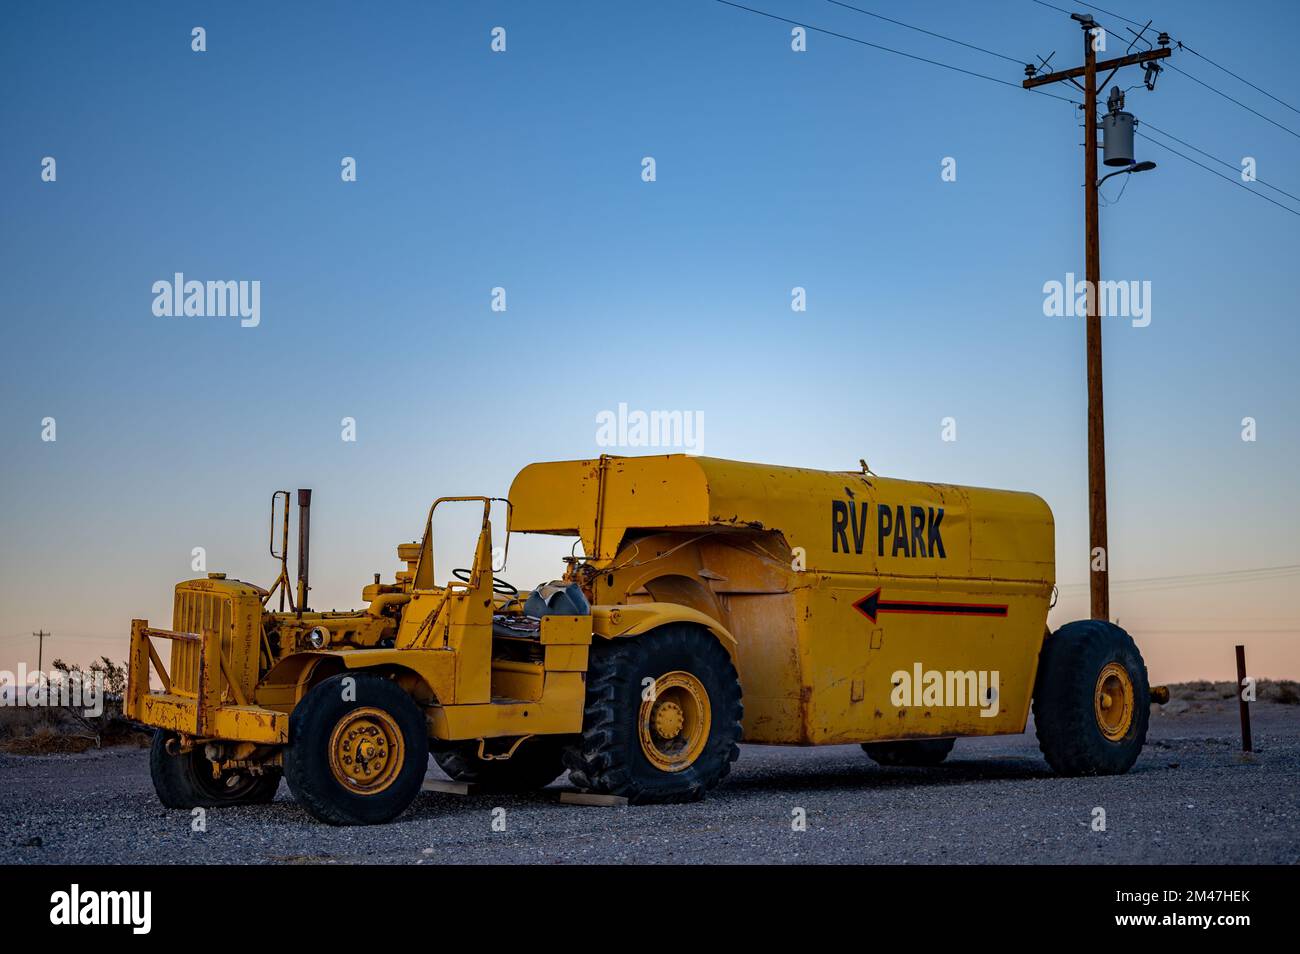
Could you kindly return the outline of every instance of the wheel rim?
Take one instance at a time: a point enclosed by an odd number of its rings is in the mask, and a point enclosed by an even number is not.
[[[1108,740],[1119,741],[1126,735],[1132,723],[1134,711],[1134,692],[1132,680],[1127,670],[1119,663],[1111,662],[1106,665],[1099,674],[1094,694],[1094,711],[1098,727]]]
[[[405,747],[401,729],[391,715],[379,708],[365,707],[348,712],[335,726],[329,741],[329,765],[335,779],[348,790],[367,795],[374,795],[387,789],[394,781],[404,763]]]
[[[711,725],[711,708],[707,691],[697,677],[684,671],[672,671],[656,680],[652,698],[641,702],[638,721],[640,741],[643,753],[653,766],[665,772],[678,772],[689,768],[701,754],[707,742]]]

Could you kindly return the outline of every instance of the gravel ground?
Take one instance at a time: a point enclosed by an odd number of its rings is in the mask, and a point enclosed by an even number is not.
[[[339,829],[316,823],[298,807],[283,784],[274,805],[209,811],[205,833],[191,832],[189,812],[165,811],[153,796],[144,749],[113,749],[76,756],[0,757],[0,863],[658,863],[1295,863],[1300,860],[1300,707],[1258,703],[1252,711],[1257,752],[1248,758],[1240,753],[1235,704],[1178,704],[1154,710],[1147,748],[1126,777],[1060,780],[1049,773],[1032,735],[959,741],[947,764],[937,769],[881,769],[853,745],[813,749],[745,745],[729,779],[705,801],[685,806],[605,808],[560,805],[565,778],[531,797],[465,796],[424,793],[398,822],[382,827]],[[1107,831],[1092,832],[1089,821],[1098,805],[1106,810]],[[494,808],[505,808],[505,832],[492,831]],[[806,811],[807,831],[791,831],[796,808]]]

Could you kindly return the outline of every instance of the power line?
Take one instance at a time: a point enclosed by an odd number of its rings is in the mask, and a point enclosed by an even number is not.
[[[1144,119],[1141,125],[1179,143],[1184,146],[1236,172],[1240,171],[1239,166],[1225,160],[1220,159],[1189,143],[1160,129]],[[1299,202],[1300,197],[1288,192],[1261,179],[1255,178],[1255,182]]]
[[[1295,137],[1300,139],[1300,133],[1295,131],[1223,92],[1172,64],[1168,64],[1168,68],[1192,80],[1222,97]]]
[[[64,633],[60,638],[80,640],[106,640],[129,639],[129,633],[123,633],[119,635],[95,634],[72,634]],[[36,633],[25,633],[0,636],[0,640],[13,639],[23,639],[30,638],[37,635]],[[47,633],[47,637],[53,634]]]
[[[1240,75],[1219,64],[1179,41],[1179,49],[1189,52],[1225,73],[1294,112],[1300,114],[1300,110],[1277,97]],[[1146,25],[1088,3],[1081,3],[1081,5],[1113,17],[1143,29]]]
[[[1112,13],[1092,4],[1084,2],[1078,2],[1077,5],[1086,7],[1095,10],[1108,16],[1113,16],[1119,19],[1136,26],[1142,27],[1145,25],[1127,18],[1121,15]],[[1043,6],[1068,14],[1073,11],[1039,0],[1032,1]]]
[[[1119,14],[1108,11],[1090,3],[1084,2],[1082,5],[1091,9],[1095,10],[1108,16],[1112,16],[1129,24],[1144,28],[1145,24],[1139,22],[1125,17]]]
[[[960,40],[906,23],[845,3],[840,0],[827,0],[829,3],[899,26],[993,56],[1009,61],[1018,65],[1024,65],[1023,60],[1003,54]]]
[[[1259,92],[1283,106],[1295,112],[1300,113],[1299,109],[1273,95],[1250,81],[1226,68],[1179,41],[1179,48],[1193,54],[1213,66]]]
[[[1113,16],[1120,20],[1138,27],[1144,32],[1151,24],[1145,24],[1111,12],[1086,2],[1078,2],[1077,5],[1088,8],[1109,16]],[[1031,0],[1034,2],[1062,13],[1070,14],[1074,11],[1039,0]],[[1102,24],[1094,18],[1094,22],[1109,34],[1122,38],[1123,34]],[[1141,32],[1134,35],[1141,38]]]
[[[1136,135],[1243,189],[1293,214],[1300,215],[1299,212],[1263,193],[1249,187],[1234,177],[1226,176],[1158,140],[1137,131]],[[1199,84],[1284,130],[1300,139],[1300,134],[1279,123],[1171,64],[1167,64],[1169,68],[1191,79]],[[1227,164],[1203,151],[1168,134],[1148,123],[1143,123],[1149,128],[1170,138],[1216,162],[1227,165],[1236,171],[1237,167]],[[1143,25],[1119,15],[1110,13],[1092,4],[1082,3],[1082,5],[1139,26]],[[1071,12],[1044,0],[1030,0],[1037,4],[1064,13]],[[1277,187],[1264,183],[1260,183],[1291,198],[1295,197]],[[1098,22],[1101,28],[1114,35],[1121,34]]]
[[[887,47],[834,31],[824,29],[806,24],[737,3],[732,0],[716,0],[716,2],[784,23],[796,26],[800,26],[818,33],[836,37],[842,39],[875,49],[901,56],[954,71],[960,73],[1003,85],[1015,88],[1020,88],[1019,84],[1012,83],[999,78],[954,66],[953,65],[930,59],[913,54]],[[1137,135],[1186,160],[1230,183],[1275,205],[1278,207],[1295,215],[1300,215],[1300,211],[1293,209],[1254,189],[1249,188],[1236,179],[1225,176],[1213,169],[1184,154],[1162,142],[1156,139],[1146,136],[1139,132]],[[1078,101],[1068,98],[1045,92],[1038,89],[1034,89],[1030,92],[1035,92],[1056,99],[1068,102],[1076,106],[1080,105]],[[1033,0],[1031,1],[1049,8],[1068,13],[1068,11],[1054,5],[1043,0]],[[1268,185],[1267,187],[1293,198],[1293,196],[1274,186]],[[1295,135],[1300,135],[1293,132],[1285,127],[1280,127]],[[1155,127],[1150,127],[1157,132],[1163,132]],[[1183,143],[1189,148],[1196,149],[1189,144]],[[1207,84],[1201,83],[1209,88],[1214,89]],[[1261,114],[1257,114],[1263,118],[1268,119]],[[952,38],[942,37],[946,40]],[[1232,99],[1221,93],[1226,98]],[[1093,9],[1101,9],[1094,6]],[[1190,78],[1195,80],[1195,76]],[[1260,182],[1266,186],[1268,184]],[[1203,153],[1209,158],[1208,154]],[[1085,6],[1091,6],[1086,3]],[[1178,72],[1183,73],[1180,69]],[[1198,148],[1196,151],[1201,152]],[[840,4],[846,6],[848,4]]]
[[[715,0],[715,2],[771,19],[889,53],[995,83],[1015,89],[1020,91],[1021,85],[1003,79],[888,47],[834,31],[814,26],[728,0]],[[1077,100],[1038,90],[1031,91],[1078,106]]]
[[[89,641],[122,642],[129,641],[129,634],[115,635],[70,635],[65,633],[60,637],[65,640],[78,642]],[[10,636],[0,636],[0,641],[23,639],[31,638],[37,635],[35,632],[28,634],[17,634]],[[47,637],[51,635],[47,633]]]
[[[1049,3],[1044,0],[1031,0],[1038,4],[1068,15],[1072,13],[1071,10]],[[1097,9],[1104,14],[1107,11],[1103,11],[1086,3],[1080,3],[1079,5],[1090,7],[1093,9]],[[1115,33],[1115,35],[1120,35],[1115,31],[1107,31],[1111,33]],[[1121,20],[1126,18],[1120,17]],[[1127,21],[1131,23],[1135,21]],[[1104,25],[1102,29],[1106,29]],[[1101,24],[1097,23],[1100,27]]]
[[[1195,586],[1240,583],[1271,579],[1300,574],[1300,564],[1266,567],[1153,577],[1113,581],[1112,586],[1143,587],[1153,585]],[[1057,588],[1062,591],[1087,588],[1088,584],[1062,584]]]
[[[1168,68],[1190,79],[1229,101],[1288,133],[1300,139],[1300,133],[1284,125],[1191,74],[1169,63]],[[1178,41],[1178,48],[1189,52],[1203,59],[1237,79],[1290,109],[1299,113],[1300,111],[1247,80],[1212,61]],[[1147,25],[1108,11],[1089,3],[1079,3],[1083,6],[1142,28]],[[1041,0],[1030,0],[1040,5],[1067,14],[1072,11]],[[1112,35],[1122,36],[1122,34],[1098,22],[1097,25]]]
[[[1136,135],[1194,164],[1218,177],[1295,215],[1300,216],[1300,212],[1287,206],[1256,190],[1249,188],[1235,178],[1226,176],[1158,140],[1137,131]]]
[[[1145,633],[1164,633],[1203,634],[1221,636],[1227,635],[1292,633],[1300,631],[1300,626],[1287,628],[1247,628],[1227,624],[1221,627],[1189,627],[1169,626],[1159,627],[1146,625],[1140,622],[1127,622],[1126,628]]]
[[[1087,3],[1078,4],[1111,16],[1116,16],[1120,19],[1139,27],[1144,31],[1149,28],[1149,24],[1142,24],[1115,14],[1111,14],[1100,8]],[[1124,37],[1123,32],[1115,29],[1093,18],[1093,24],[1104,32],[1108,36],[1118,37],[1122,41]],[[1073,16],[1073,12],[1065,8],[1039,0],[1030,1],[1045,7]],[[1129,50],[1140,39],[1145,42],[1148,52],[1152,48],[1150,42],[1145,40],[1141,33],[1130,31],[1135,37],[1128,45]]]

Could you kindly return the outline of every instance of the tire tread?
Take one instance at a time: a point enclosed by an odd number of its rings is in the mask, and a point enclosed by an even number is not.
[[[640,635],[595,642],[591,647],[583,733],[564,753],[572,783],[593,792],[627,797],[630,804],[673,804],[698,800],[722,781],[739,755],[743,710],[739,679],[727,651],[702,627],[681,623],[666,625]],[[689,653],[701,669],[693,674],[702,679],[705,668],[717,676],[727,698],[710,698],[713,724],[706,748],[689,773],[661,773],[662,777],[647,780],[630,770],[630,759],[644,757],[625,742],[618,730],[618,719],[626,717],[626,708],[640,698],[641,686],[628,681],[654,658],[675,653]],[[714,762],[705,772],[692,771],[707,757]]]
[[[1147,673],[1140,651],[1128,633],[1108,621],[1091,619],[1067,623],[1045,638],[1040,654],[1032,707],[1040,750],[1055,773],[1066,776],[1123,774],[1134,764],[1144,744],[1149,722],[1150,701]],[[1106,661],[1118,657],[1124,663],[1134,684],[1134,721],[1121,745],[1106,739],[1096,724],[1092,698],[1098,673]]]

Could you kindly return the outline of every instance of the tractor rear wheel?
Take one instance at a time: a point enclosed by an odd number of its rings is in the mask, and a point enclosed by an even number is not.
[[[170,751],[178,740],[176,733],[157,728],[151,742],[149,759],[151,776],[157,794],[164,807],[180,809],[268,803],[274,799],[283,772],[277,767],[268,767],[260,776],[244,771],[228,771],[219,778],[213,778],[211,761],[207,759],[201,747],[196,747],[187,752]]]
[[[874,743],[863,743],[861,747],[871,759],[881,766],[910,766],[925,767],[938,765],[944,761],[954,746],[955,739],[936,739],[912,740]]]
[[[425,715],[409,695],[392,680],[368,672],[335,675],[311,689],[291,712],[288,744],[285,755],[285,776],[296,799],[317,819],[335,825],[377,824],[392,820],[407,808],[419,792],[428,764],[428,739]]]
[[[1041,751],[1054,772],[1066,776],[1123,774],[1134,764],[1144,744],[1149,722],[1150,701],[1147,671],[1140,652],[1131,637],[1119,627],[1104,620],[1085,620],[1068,623],[1046,638],[1040,652],[1033,702],[1033,713]]]
[[[478,758],[478,741],[457,743],[435,742],[431,748],[431,755],[440,769],[454,781],[476,784],[489,791],[506,792],[523,792],[539,790],[546,787],[564,772],[563,751],[569,737],[545,736],[524,741],[509,759],[486,760]]]
[[[591,647],[583,733],[564,755],[574,783],[595,792],[626,797],[632,804],[685,802],[698,799],[729,773],[731,763],[738,757],[743,711],[739,679],[727,651],[703,628],[687,624],[670,624],[634,637],[595,641]]]

